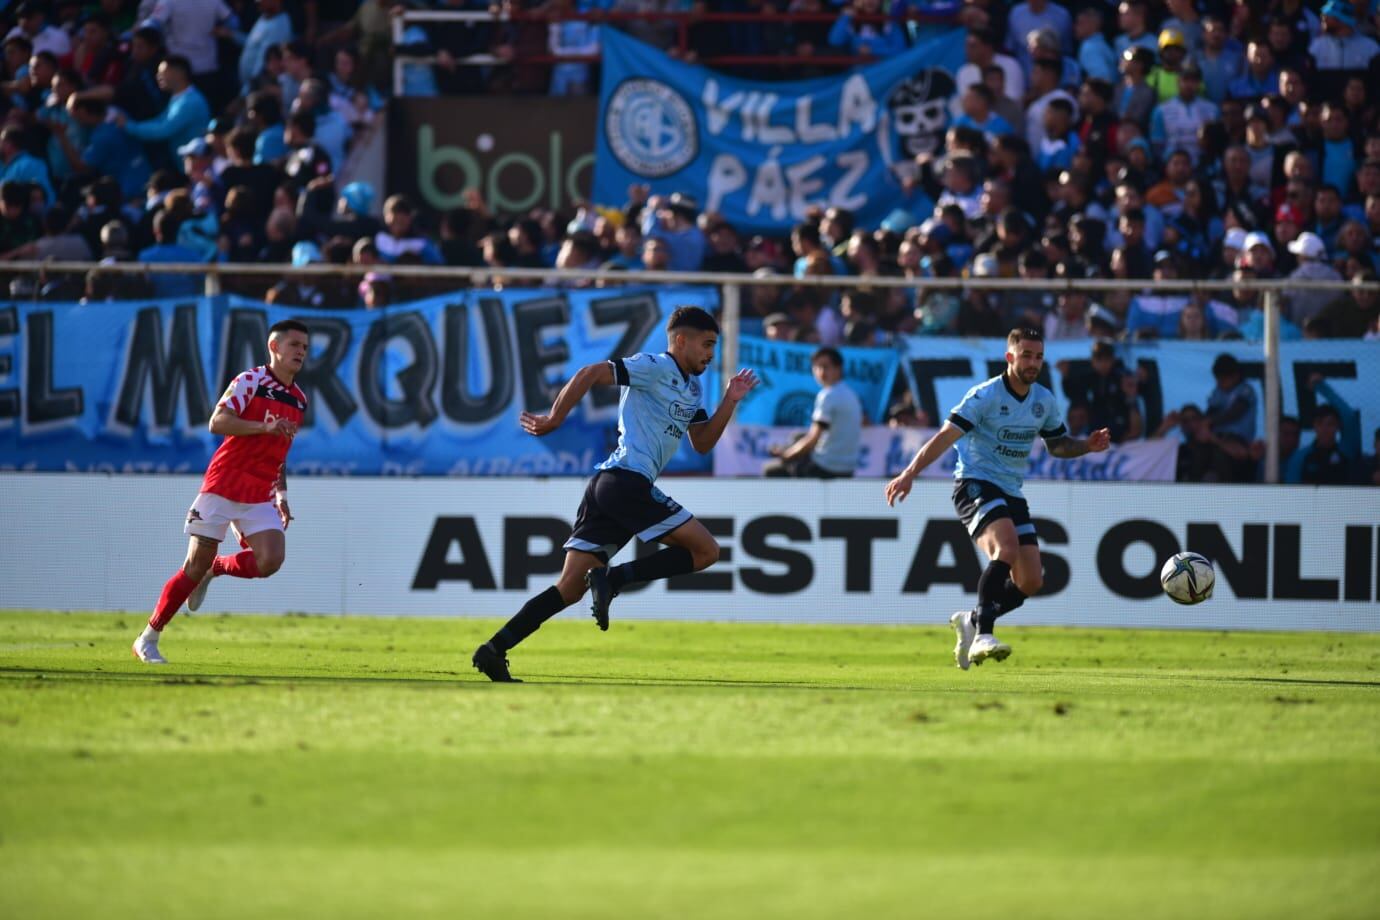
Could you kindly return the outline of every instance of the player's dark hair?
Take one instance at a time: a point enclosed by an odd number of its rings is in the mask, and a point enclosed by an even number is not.
[[[281,333],[294,332],[300,332],[310,336],[310,331],[306,324],[298,320],[292,319],[282,320],[272,325],[269,330],[270,336]]]
[[[719,323],[707,312],[700,307],[690,306],[683,306],[675,309],[668,321],[666,329],[669,335],[678,329],[690,328],[698,331],[720,333]]]
[[[1008,347],[1015,347],[1022,341],[1031,341],[1044,342],[1044,337],[1043,332],[1033,327],[1015,327],[1009,333],[1007,337],[1007,343]]]
[[[843,359],[840,351],[834,347],[824,346],[816,350],[813,354],[811,360],[812,364],[819,361],[824,360],[841,369],[843,366]]]
[[[1330,417],[1339,422],[1341,418],[1339,411],[1334,407],[1326,403],[1319,403],[1314,412],[1314,422],[1323,417]]]

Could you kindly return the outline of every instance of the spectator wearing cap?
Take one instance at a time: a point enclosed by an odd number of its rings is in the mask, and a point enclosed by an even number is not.
[[[1183,36],[1188,53],[1196,56],[1203,47],[1205,27],[1202,16],[1197,8],[1196,0],[1165,0],[1170,16],[1161,22],[1161,29],[1172,29],[1177,31]]]
[[[1354,6],[1344,0],[1327,0],[1322,9],[1322,34],[1313,39],[1308,50],[1319,71],[1351,71],[1365,69],[1380,52],[1380,45],[1371,37],[1358,33]]]
[[[1184,34],[1176,28],[1166,27],[1161,30],[1157,39],[1159,52],[1159,65],[1153,69],[1147,78],[1147,82],[1156,94],[1157,102],[1162,103],[1178,95],[1180,73],[1188,55],[1188,50]]]
[[[70,37],[63,29],[46,23],[47,13],[46,4],[37,0],[28,0],[17,5],[14,14],[17,25],[7,34],[6,39],[18,35],[23,35],[31,44],[31,53],[49,52],[59,59],[66,57],[71,51]]]
[[[1184,149],[1196,165],[1200,152],[1199,137],[1201,126],[1220,117],[1218,107],[1199,96],[1202,74],[1195,61],[1187,61],[1179,73],[1177,96],[1157,106],[1152,114],[1149,135],[1157,153],[1162,156],[1170,150]]]
[[[8,127],[0,131],[0,182],[23,183],[36,187],[43,192],[47,204],[51,205],[56,200],[50,179],[48,167],[45,163],[25,150],[25,136],[22,130],[16,127]]]
[[[1243,250],[1239,262],[1252,270],[1255,278],[1270,278],[1276,276],[1276,252],[1269,236],[1260,230],[1248,233],[1243,243]]]
[[[1033,62],[1029,40],[1030,35],[1044,29],[1049,29],[1057,41],[1056,52],[1061,55],[1072,53],[1074,32],[1072,18],[1064,7],[1049,0],[1025,0],[1012,6],[1008,15],[1007,46],[1029,74]]]
[[[1288,251],[1294,255],[1299,264],[1288,276],[1289,281],[1341,281],[1341,275],[1327,261],[1327,251],[1323,239],[1311,232],[1302,232],[1288,244]],[[1284,299],[1285,314],[1300,327],[1322,311],[1335,297],[1335,292],[1323,290],[1302,290],[1286,288]]]
[[[1245,70],[1245,56],[1242,46],[1231,34],[1222,18],[1218,16],[1209,16],[1203,18],[1202,47],[1195,57],[1203,73],[1203,88],[1205,96],[1219,106],[1228,96],[1230,86]]]
[[[147,121],[130,121],[121,113],[115,114],[116,123],[132,136],[144,142],[162,141],[170,161],[175,163],[179,161],[179,149],[189,142],[202,136],[210,119],[210,109],[205,97],[192,83],[191,66],[185,57],[172,56],[165,59],[157,68],[158,86],[170,96],[166,107],[160,115]]]
[[[238,77],[242,89],[246,93],[263,68],[265,55],[269,48],[286,43],[294,37],[291,21],[283,8],[283,0],[258,0],[259,15],[245,38],[238,64]]]
[[[217,214],[223,201],[225,190],[212,172],[213,152],[209,143],[202,137],[197,137],[180,147],[177,154],[181,157],[183,174],[188,178],[193,206],[199,214]]]
[[[1098,6],[1089,6],[1082,9],[1074,19],[1074,34],[1077,41],[1077,62],[1086,77],[1103,80],[1110,84],[1117,81],[1117,55],[1103,34],[1104,14]]]

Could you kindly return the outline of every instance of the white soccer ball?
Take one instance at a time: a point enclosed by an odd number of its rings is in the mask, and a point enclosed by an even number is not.
[[[1191,552],[1180,552],[1169,558],[1162,567],[1160,579],[1164,591],[1174,602],[1185,605],[1197,604],[1211,598],[1215,583],[1215,572],[1210,561],[1202,555]]]

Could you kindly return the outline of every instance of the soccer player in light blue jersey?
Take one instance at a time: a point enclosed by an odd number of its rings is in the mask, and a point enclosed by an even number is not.
[[[607,631],[609,604],[623,586],[692,573],[710,566],[719,558],[719,546],[702,523],[653,484],[687,433],[696,451],[707,454],[718,441],[738,404],[759,381],[750,369],[740,370],[730,381],[713,417],[703,409],[703,390],[699,377],[712,361],[721,330],[712,316],[696,306],[676,308],[667,324],[668,351],[657,355],[643,353],[583,367],[560,391],[548,415],[522,413],[521,424],[530,435],[543,436],[558,428],[594,385],[621,386],[618,444],[588,483],[566,551],[563,569],[556,584],[530,599],[494,636],[475,651],[473,665],[494,682],[513,682],[505,654],[538,629],[544,622],[591,591],[594,617],[600,629]],[[665,548],[651,555],[609,569],[610,559],[635,535],[644,542],[661,542]]]
[[[1110,434],[1104,427],[1084,439],[1069,437],[1053,393],[1037,381],[1044,362],[1043,333],[1033,328],[1017,328],[1008,333],[1005,373],[970,389],[938,432],[923,445],[906,469],[887,484],[884,496],[892,507],[908,495],[917,475],[955,445],[958,453],[953,499],[957,512],[977,545],[991,560],[979,580],[977,606],[971,611],[958,611],[949,619],[957,635],[954,660],[962,670],[988,659],[1000,661],[1009,656],[1012,648],[992,635],[996,618],[1015,609],[1042,587],[1042,565],[1037,535],[1021,490],[1028,457],[1036,437],[1042,438],[1053,457],[1072,458],[1108,449]]]

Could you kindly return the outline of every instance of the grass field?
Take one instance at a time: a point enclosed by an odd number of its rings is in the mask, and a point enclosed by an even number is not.
[[[952,668],[948,629],[779,627],[625,622],[600,635],[585,616],[552,622],[511,658],[525,685],[488,685],[468,667],[469,652],[496,624],[470,620],[178,617],[162,646],[173,665],[151,670],[128,655],[139,616],[0,613],[0,917],[908,917],[1375,917],[1380,854],[1380,636],[1003,629],[1016,655],[965,674]]]

